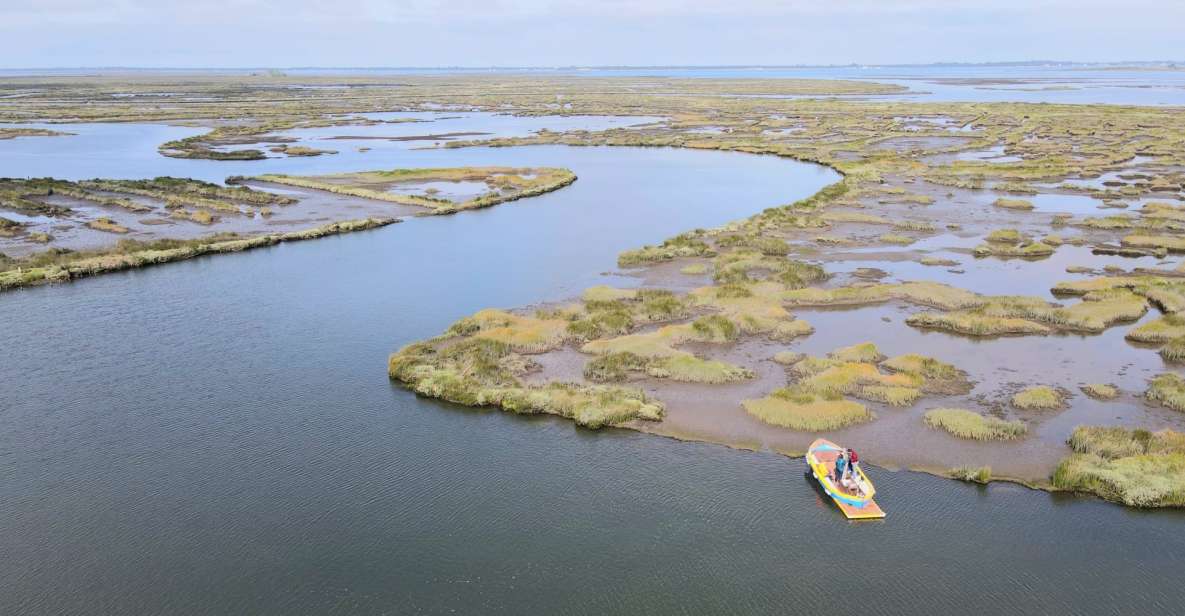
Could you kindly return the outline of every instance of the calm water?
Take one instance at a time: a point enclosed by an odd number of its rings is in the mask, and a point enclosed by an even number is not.
[[[387,381],[385,357],[402,344],[436,334],[455,319],[477,309],[568,297],[606,277],[617,251],[697,226],[717,224],[812,193],[837,177],[818,167],[744,154],[658,149],[548,147],[372,152],[371,163],[558,165],[574,169],[581,180],[557,193],[477,212],[415,220],[383,229],[174,264],[0,295],[0,320],[6,332],[0,379],[0,613],[510,613],[787,613],[858,604],[865,613],[946,613],[968,609],[991,613],[1173,613],[1185,602],[1178,576],[1185,540],[1181,513],[1132,511],[1090,499],[1053,496],[1012,486],[973,487],[917,474],[874,471],[887,521],[852,525],[819,495],[798,460],[613,430],[590,432],[551,417],[524,418],[419,399]],[[178,161],[145,156],[113,143],[111,156],[70,160],[74,177],[157,175]],[[195,176],[215,177],[203,161],[183,161]],[[25,162],[0,150],[5,175]],[[293,166],[337,164],[328,159],[292,159]],[[242,172],[233,162],[221,174]]]

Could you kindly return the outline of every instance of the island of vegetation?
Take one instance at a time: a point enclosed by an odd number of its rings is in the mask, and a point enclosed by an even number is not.
[[[425,208],[430,214],[449,214],[464,210],[484,208],[519,199],[537,196],[563,188],[577,180],[576,175],[567,169],[553,168],[464,167],[454,168],[401,169],[357,172],[317,176],[297,176],[269,174],[246,178],[230,178],[228,182],[240,182],[247,179],[299,187]],[[450,185],[460,186],[467,184],[479,184],[480,188],[455,198],[442,191]]]
[[[595,287],[568,302],[517,310],[484,310],[460,320],[438,336],[397,350],[389,359],[389,376],[423,396],[518,413],[551,413],[590,428],[623,427],[668,436],[799,455],[819,435],[860,449],[862,459],[975,481],[1012,480],[1043,489],[1085,492],[1136,507],[1185,505],[1185,460],[1180,431],[1185,424],[1185,320],[1185,147],[1185,114],[1176,108],[1008,103],[928,103],[897,100],[900,88],[863,82],[498,76],[404,78],[388,83],[336,81],[314,95],[288,88],[296,78],[270,77],[249,86],[212,77],[185,83],[154,76],[128,86],[93,77],[49,98],[30,97],[0,111],[0,120],[160,121],[202,123],[212,132],[161,146],[167,156],[258,159],[267,147],[291,142],[285,130],[377,121],[359,114],[443,109],[536,115],[610,115],[661,118],[640,127],[540,132],[528,136],[440,140],[443,148],[535,145],[676,147],[767,154],[828,165],[843,178],[807,199],[778,205],[718,228],[695,229],[620,253],[617,266],[639,279],[639,288]],[[285,179],[286,185],[388,200],[397,178],[371,173]],[[218,97],[220,104],[160,104],[152,96],[99,109],[84,102],[117,88]],[[397,204],[449,210],[423,194]],[[227,116],[251,118],[235,125],[216,121]],[[20,235],[14,220],[0,231]]]

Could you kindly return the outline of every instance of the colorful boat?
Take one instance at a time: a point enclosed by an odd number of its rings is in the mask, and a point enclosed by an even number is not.
[[[861,467],[857,466],[855,475],[846,487],[835,482],[834,473],[836,457],[845,449],[827,440],[821,438],[814,441],[809,448],[806,457],[807,462],[814,477],[848,519],[877,519],[885,517],[885,512],[874,502],[875,489]]]

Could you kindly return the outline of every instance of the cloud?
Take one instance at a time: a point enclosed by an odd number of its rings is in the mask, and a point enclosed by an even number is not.
[[[940,61],[1185,59],[1185,39],[1177,31],[1185,19],[1185,3],[1174,0],[1126,0],[1121,11],[1105,0],[507,0],[190,0],[181,3],[141,0],[0,0],[0,65],[12,67],[53,66],[544,66],[573,65],[902,63]]]

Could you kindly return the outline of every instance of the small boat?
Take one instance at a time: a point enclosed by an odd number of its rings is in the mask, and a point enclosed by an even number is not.
[[[848,519],[879,519],[885,517],[885,512],[874,502],[875,490],[871,482],[858,465],[854,476],[847,486],[837,484],[833,477],[836,458],[845,449],[827,440],[822,438],[815,440],[810,446],[805,457],[814,477]]]

